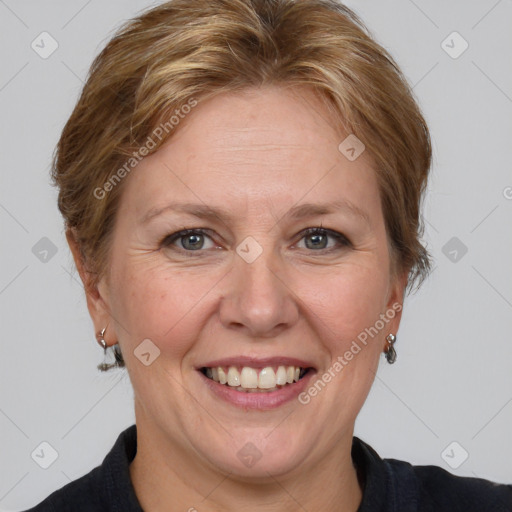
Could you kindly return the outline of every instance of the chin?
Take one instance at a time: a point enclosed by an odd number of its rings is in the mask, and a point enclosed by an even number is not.
[[[302,465],[307,455],[307,447],[303,441],[295,442],[293,438],[298,439],[297,435],[292,436],[289,432],[276,432],[267,427],[259,429],[253,429],[252,434],[245,429],[243,434],[234,435],[213,452],[211,443],[207,448],[209,452],[203,451],[205,457],[216,470],[224,472],[242,481],[258,483],[271,482],[276,477],[292,473]]]

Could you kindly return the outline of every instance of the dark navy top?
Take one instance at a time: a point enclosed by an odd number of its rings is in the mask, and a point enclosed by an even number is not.
[[[498,484],[483,479],[455,476],[437,466],[414,466],[406,462],[393,459],[383,459],[366,443],[354,436],[352,447],[352,458],[364,488],[362,502],[357,512],[512,512],[512,485]],[[27,512],[61,512],[65,511],[80,512],[92,511],[117,512],[139,512],[143,511],[137,499],[129,474],[129,465],[136,455],[136,425],[132,425],[120,434],[111,450],[100,465],[82,477],[54,492],[39,504]]]

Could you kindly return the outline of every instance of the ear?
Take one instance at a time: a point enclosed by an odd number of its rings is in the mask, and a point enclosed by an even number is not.
[[[96,334],[111,323],[111,317],[109,304],[108,289],[104,277],[97,283],[95,279],[95,274],[91,273],[87,267],[87,263],[77,240],[76,231],[72,228],[66,229],[66,238],[74,259],[75,264],[83,284],[86,296],[87,306],[95,328]],[[105,340],[109,346],[116,343],[114,331],[112,328],[106,331],[104,335]]]
[[[386,327],[386,335],[391,333],[396,335],[400,324],[403,308],[403,304],[406,286],[407,286],[409,271],[407,270],[391,277],[385,315],[390,319]]]

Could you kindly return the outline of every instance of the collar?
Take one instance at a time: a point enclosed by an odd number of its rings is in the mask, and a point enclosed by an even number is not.
[[[373,448],[359,438],[353,436],[351,454],[363,491],[363,498],[357,512],[417,512],[417,484],[411,465],[402,461],[397,465],[393,459],[383,460]],[[135,423],[120,434],[111,450],[107,455],[99,469],[98,489],[104,489],[107,495],[103,498],[113,506],[112,510],[116,512],[143,512],[130,478],[129,465],[135,457],[137,449],[137,429]]]

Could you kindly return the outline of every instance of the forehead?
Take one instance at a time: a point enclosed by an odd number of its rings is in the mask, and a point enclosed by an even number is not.
[[[130,175],[123,194],[123,207],[136,211],[139,217],[147,215],[149,210],[162,207],[167,203],[180,199],[214,208],[231,209],[238,214],[242,212],[256,214],[266,211],[278,212],[298,203],[330,202],[344,200],[367,210],[369,216],[378,214],[380,204],[375,176],[369,156],[363,152],[356,160],[350,161],[337,148],[347,136],[333,120],[323,103],[310,91],[270,87],[220,95],[200,103],[181,120],[176,132],[160,150],[140,162]]]

